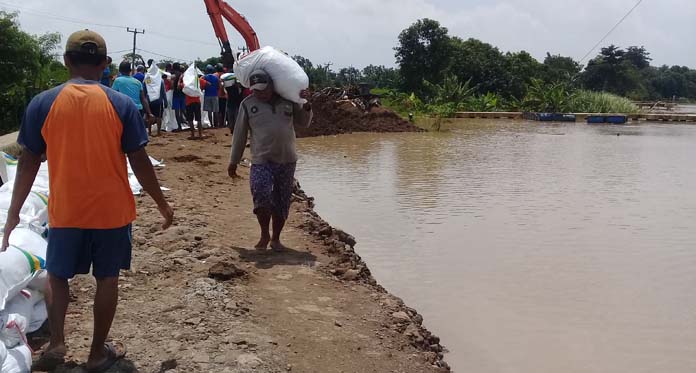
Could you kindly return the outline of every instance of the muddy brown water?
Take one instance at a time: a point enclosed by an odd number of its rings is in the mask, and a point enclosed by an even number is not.
[[[298,174],[305,191],[316,197],[318,212],[330,222],[357,236],[358,250],[379,282],[423,314],[427,325],[451,351],[446,358],[457,372],[501,373],[524,372],[696,372],[696,125],[644,124],[637,126],[590,126],[582,124],[536,124],[508,121],[463,121],[452,124],[450,132],[417,134],[360,134],[301,140]]]

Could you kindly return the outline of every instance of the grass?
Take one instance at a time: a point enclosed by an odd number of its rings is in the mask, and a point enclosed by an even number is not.
[[[640,109],[635,105],[629,99],[608,93],[602,92],[597,92],[582,90],[577,90],[572,96],[568,104],[568,112],[583,113],[615,113],[630,114],[637,113]]]

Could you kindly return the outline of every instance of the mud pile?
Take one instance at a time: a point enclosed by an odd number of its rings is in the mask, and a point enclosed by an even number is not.
[[[328,96],[318,95],[312,101],[314,116],[312,123],[309,128],[294,128],[298,137],[324,136],[360,132],[420,132],[424,130],[406,121],[393,111],[380,107],[374,107],[366,112],[356,106],[349,100],[336,100]]]

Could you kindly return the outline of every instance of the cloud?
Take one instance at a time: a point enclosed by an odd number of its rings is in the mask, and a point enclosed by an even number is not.
[[[394,50],[400,32],[418,19],[426,17],[438,20],[450,30],[450,34],[465,38],[474,37],[497,46],[503,51],[526,50],[541,60],[547,52],[580,58],[635,4],[635,0],[489,0],[400,0],[241,0],[228,2],[246,16],[257,32],[262,44],[277,46],[293,54],[301,54],[316,63],[332,62],[335,67],[350,66],[362,67],[368,64],[394,65]],[[0,5],[14,3],[18,7],[48,13],[54,17],[73,18],[96,23],[145,28],[147,34],[138,36],[139,48],[180,59],[190,60],[218,55],[219,49],[202,0],[171,2],[124,0],[113,2],[81,0],[2,0]],[[644,45],[652,54],[655,64],[676,64],[696,67],[696,54],[693,37],[696,33],[696,3],[692,0],[646,0],[602,45]],[[66,35],[85,26],[32,14],[27,11],[20,15],[21,25],[31,33],[58,31]],[[102,33],[106,38],[112,51],[132,48],[132,35],[123,30],[107,27],[87,26]],[[234,45],[243,41],[229,25],[228,32]]]

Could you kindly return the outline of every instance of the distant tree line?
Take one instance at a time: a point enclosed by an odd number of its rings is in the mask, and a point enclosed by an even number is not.
[[[399,42],[395,49],[397,68],[372,65],[360,70],[350,66],[333,71],[330,64],[316,65],[305,57],[295,56],[295,60],[305,69],[314,87],[335,86],[365,82],[373,84],[376,88],[388,88],[415,95],[422,99],[431,99],[434,94],[432,87],[450,84],[456,81],[462,83],[467,82],[474,95],[494,94],[505,100],[524,100],[533,84],[551,85],[562,84],[567,88],[607,92],[635,100],[696,99],[696,70],[681,66],[652,66],[649,52],[643,47],[633,46],[623,49],[613,45],[606,47],[584,67],[570,57],[549,54],[540,62],[525,51],[504,53],[490,44],[471,38],[466,40],[449,34],[448,29],[431,19],[421,19],[402,31],[398,38]]]

